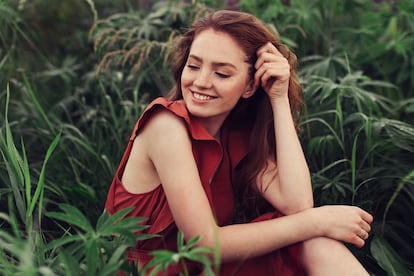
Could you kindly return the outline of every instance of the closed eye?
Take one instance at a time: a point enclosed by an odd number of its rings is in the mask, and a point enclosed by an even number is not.
[[[221,78],[229,78],[230,76],[230,75],[218,72],[215,72],[215,74]]]
[[[189,64],[186,66],[192,70],[196,70],[199,69],[199,66],[193,65],[194,64]]]

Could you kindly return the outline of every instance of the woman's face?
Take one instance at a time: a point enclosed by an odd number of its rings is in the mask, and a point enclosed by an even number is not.
[[[250,66],[247,62],[247,58],[244,52],[232,37],[225,33],[208,29],[198,34],[192,43],[188,59],[182,73],[181,80],[181,88],[184,100],[187,108],[192,115],[198,117],[207,129],[216,127],[221,125],[226,117],[235,106],[240,98],[251,96],[251,82],[249,78],[249,70]]]

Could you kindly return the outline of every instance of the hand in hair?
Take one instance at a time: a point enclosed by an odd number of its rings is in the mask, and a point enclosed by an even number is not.
[[[279,98],[287,97],[288,93],[290,74],[290,66],[287,60],[281,53],[272,43],[268,42],[257,51],[258,58],[255,64],[256,72],[254,77],[255,81],[255,86],[261,85],[262,87],[269,96],[271,100]]]

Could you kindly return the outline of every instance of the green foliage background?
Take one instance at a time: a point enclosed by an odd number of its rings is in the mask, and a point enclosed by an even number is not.
[[[22,272],[52,275],[89,275],[111,273],[120,267],[134,271],[124,263],[124,249],[134,243],[133,226],[142,221],[127,221],[129,232],[102,213],[107,191],[133,126],[147,103],[153,98],[167,92],[172,82],[168,62],[172,42],[194,19],[211,10],[228,7],[223,1],[162,1],[145,10],[145,1],[121,0],[76,0],[66,1],[44,0],[0,0],[0,147],[2,155],[0,163],[0,274]],[[372,1],[368,0],[326,1],[321,0],[253,1],[236,1],[239,9],[255,14],[279,32],[283,41],[295,50],[300,60],[300,76],[305,91],[306,109],[303,117],[301,138],[311,170],[316,204],[351,204],[360,206],[373,213],[375,220],[371,237],[363,249],[350,248],[374,275],[412,275],[414,270],[414,192],[414,56],[414,4],[412,0]],[[111,231],[121,236],[113,241],[107,234]],[[22,251],[32,253],[21,257]],[[100,256],[98,263],[93,256]]]

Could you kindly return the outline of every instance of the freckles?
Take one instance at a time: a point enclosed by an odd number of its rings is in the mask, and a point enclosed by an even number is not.
[[[191,84],[191,78],[188,76],[183,74],[181,77],[180,82],[182,87],[183,86],[189,86],[187,85]]]

